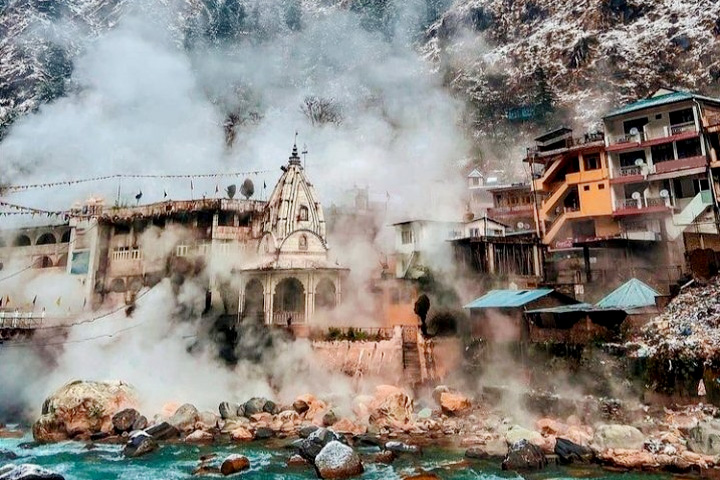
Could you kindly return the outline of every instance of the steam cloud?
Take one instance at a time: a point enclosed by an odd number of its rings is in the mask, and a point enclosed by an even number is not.
[[[220,44],[198,41],[188,48],[182,23],[200,7],[193,2],[130,6],[117,25],[96,37],[90,34],[76,41],[84,47],[74,62],[69,93],[15,123],[0,147],[5,183],[23,184],[117,174],[173,174],[233,171],[271,171],[254,177],[257,197],[264,182],[272,189],[298,129],[301,143],[308,144],[307,171],[326,207],[353,185],[366,185],[390,199],[390,210],[402,216],[456,216],[460,210],[462,179],[455,170],[468,156],[468,144],[460,127],[461,105],[446,92],[412,45],[424,10],[416,2],[399,3],[387,36],[364,28],[362,15],[340,6],[318,7],[311,2],[299,4],[302,29],[286,25],[286,2],[276,0],[251,3],[246,6],[263,33],[261,40],[251,35]],[[69,379],[122,379],[137,386],[150,409],[168,400],[197,402],[200,408],[213,408],[219,400],[277,393],[284,398],[329,386],[336,393],[350,390],[348,379],[315,374],[308,343],[281,344],[276,354],[263,360],[260,366],[242,363],[232,370],[218,364],[213,346],[196,342],[205,290],[191,280],[178,287],[165,281],[145,296],[130,319],[121,314],[70,330],[67,337],[40,336],[37,347],[0,348],[1,405],[10,405],[18,397],[36,410],[45,395]],[[191,192],[187,181],[130,180],[83,184],[60,189],[32,190],[12,195],[13,203],[48,209],[63,209],[97,194],[112,204],[118,191],[121,203],[134,204],[134,194],[143,191],[142,203],[162,200],[165,189],[173,199],[188,198]],[[361,239],[340,231],[333,255],[356,273],[353,282],[362,287],[372,272],[367,257],[389,246],[376,244],[384,237]],[[26,302],[40,289],[44,298],[63,297],[63,310],[78,302],[83,286],[37,277],[30,271],[1,286]],[[324,123],[311,122],[300,108],[310,95],[331,99],[343,121]],[[142,237],[143,249],[161,259],[181,232],[159,233],[151,230]],[[54,25],[53,39],[82,34],[83,30],[64,21]],[[195,180],[193,196],[214,196],[217,180]],[[224,128],[231,113],[239,117],[232,146],[227,147]],[[14,259],[5,271],[13,271],[23,260]],[[212,275],[223,275],[216,265],[211,265]],[[384,227],[388,220],[380,217],[375,223]],[[323,378],[323,385],[314,384],[313,378]],[[361,310],[344,309],[345,316]],[[281,383],[270,386],[269,376]],[[50,315],[54,305],[45,301]],[[46,29],[28,34],[45,35]]]

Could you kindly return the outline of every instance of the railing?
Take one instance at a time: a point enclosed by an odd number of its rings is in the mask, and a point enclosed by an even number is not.
[[[7,311],[0,311],[0,329],[22,329],[24,330],[35,329],[41,326],[44,319],[44,315],[38,315],[32,312],[21,312],[17,311],[13,312]]]
[[[272,325],[278,325],[287,326],[290,319],[290,325],[301,324],[305,324],[305,316],[304,312],[284,311],[279,311],[272,314]]]
[[[618,144],[627,143],[639,143],[645,140],[645,136],[644,132],[639,132],[636,134],[625,134],[621,136],[616,138],[616,142],[614,142]]]
[[[620,209],[641,209],[651,207],[664,206],[671,207],[671,203],[669,198],[655,197],[646,197],[648,198],[630,199],[624,199],[619,202]]]
[[[111,256],[112,260],[141,260],[143,256],[141,249],[131,249],[127,250],[113,250],[112,254]]]
[[[523,205],[507,206],[493,207],[488,209],[488,213],[501,214],[524,212],[531,211],[533,207],[531,204],[521,204]]]
[[[528,156],[531,156],[540,154],[545,155],[554,152],[574,147],[586,145],[592,143],[600,142],[604,141],[604,134],[600,132],[593,133],[588,133],[581,137],[575,137],[567,138],[566,145],[560,148],[548,151],[540,151],[537,145],[529,148],[528,149]]]
[[[670,126],[670,135],[672,136],[679,135],[684,133],[696,131],[696,126],[694,122],[688,122],[683,124],[673,125]]]
[[[624,167],[620,167],[619,172],[621,177],[622,176],[628,176],[641,175],[642,173],[642,167],[640,166],[628,166]]]

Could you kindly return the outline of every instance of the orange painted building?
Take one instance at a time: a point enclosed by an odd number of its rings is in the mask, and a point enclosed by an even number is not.
[[[603,135],[599,133],[587,134],[582,137],[574,137],[571,128],[558,128],[535,139],[536,144],[529,149],[525,161],[530,164],[534,175],[533,189],[543,242],[553,249],[571,248],[574,242],[595,238],[613,237],[619,233],[618,225],[613,216],[613,207],[609,180],[610,176]]]

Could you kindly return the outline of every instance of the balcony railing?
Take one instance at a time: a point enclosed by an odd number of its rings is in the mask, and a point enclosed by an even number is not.
[[[620,176],[628,176],[641,175],[642,173],[642,167],[640,166],[627,166],[625,167],[620,167],[619,172]]]
[[[670,135],[673,136],[695,131],[696,127],[695,122],[688,122],[683,124],[673,125],[670,126]]]
[[[121,250],[113,250],[111,256],[112,260],[142,260],[142,251],[139,249],[123,249]]]
[[[27,311],[10,311],[4,310],[0,312],[0,329],[8,329],[12,330],[17,329],[21,329],[25,330],[38,328],[42,325],[44,318],[44,314],[39,314]]]
[[[283,311],[279,311],[272,314],[272,321],[273,325],[278,325],[287,326],[290,319],[290,325],[301,324],[305,324],[305,316],[304,312]]]
[[[536,155],[544,155],[553,152],[580,146],[597,142],[601,142],[604,141],[604,134],[600,132],[596,132],[594,133],[588,133],[581,137],[572,137],[567,139],[565,146],[554,150],[544,151],[539,150],[538,146],[529,147],[527,151],[529,157]]]
[[[663,206],[670,207],[672,206],[671,202],[669,198],[655,197],[646,197],[648,198],[632,199],[624,199],[620,201],[618,206],[623,210],[628,209],[642,209],[646,208]]]
[[[625,134],[621,136],[616,138],[616,142],[614,142],[618,144],[629,143],[639,143],[645,141],[645,136],[644,132],[639,132],[636,134]]]

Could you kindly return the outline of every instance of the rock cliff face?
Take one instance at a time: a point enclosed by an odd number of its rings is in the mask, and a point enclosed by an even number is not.
[[[470,106],[464,126],[477,138],[504,140],[510,131],[516,140],[518,130],[530,133],[560,121],[587,128],[612,106],[645,94],[660,86],[673,86],[716,94],[720,72],[719,39],[720,33],[720,3],[710,0],[435,0],[377,2],[365,0],[281,0],[270,2],[251,0],[186,0],[172,4],[173,14],[162,20],[181,48],[242,42],[262,43],[327,20],[328,12],[347,11],[373,36],[395,39],[402,30],[415,40],[417,53],[424,56],[442,77],[444,85]],[[71,81],[77,55],[92,41],[136,11],[170,3],[119,0],[0,0],[0,130],[0,136],[14,120],[73,90],[82,88]],[[256,111],[227,113],[231,126],[241,122]],[[252,97],[246,85],[237,94]]]
[[[443,70],[450,86],[476,104],[481,118],[496,121],[511,109],[525,105],[544,107],[546,102],[567,110],[568,120],[588,127],[607,110],[618,104],[644,95],[661,86],[691,89],[711,94],[717,90],[720,76],[720,59],[717,54],[720,31],[720,4],[709,0],[595,0],[558,2],[553,0],[467,0],[455,2],[443,16],[429,28],[425,53]]]

